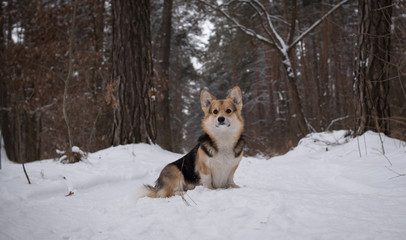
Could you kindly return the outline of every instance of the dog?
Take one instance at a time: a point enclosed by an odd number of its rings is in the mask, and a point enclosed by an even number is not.
[[[245,142],[243,137],[244,121],[241,114],[243,105],[241,89],[237,86],[233,88],[225,99],[218,100],[210,93],[206,90],[202,90],[200,98],[204,117],[202,121],[202,126],[204,133],[198,140],[197,144],[191,151],[181,158],[165,166],[161,172],[159,178],[155,181],[155,186],[145,185],[146,193],[141,197],[170,197],[179,194],[183,194],[185,191],[194,189],[196,186],[201,185],[210,189],[223,188],[238,188],[233,179],[235,173],[242,158]]]

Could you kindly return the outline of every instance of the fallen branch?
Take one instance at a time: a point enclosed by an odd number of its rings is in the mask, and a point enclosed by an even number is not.
[[[182,199],[187,206],[191,206],[189,202],[184,198],[184,192],[183,191],[178,195],[180,195]]]
[[[66,195],[64,196],[66,197],[74,195],[74,192],[72,191],[68,191],[70,192]]]
[[[193,203],[197,206],[197,204],[186,192],[186,194]]]
[[[25,167],[24,163],[22,163],[23,169],[23,170],[28,181],[28,184],[31,184],[31,182],[26,170]]]
[[[344,120],[350,117],[349,116],[349,115],[342,117],[332,120],[325,130],[326,131],[328,131],[331,126],[335,123],[339,121]]]
[[[385,166],[388,170],[396,174],[398,176],[395,176],[388,179],[393,179],[399,177],[406,176],[406,174],[402,174],[397,172],[392,169],[388,168],[390,167]]]
[[[388,157],[384,154],[383,155],[389,163],[391,167],[392,166],[393,166],[392,162],[390,161]]]

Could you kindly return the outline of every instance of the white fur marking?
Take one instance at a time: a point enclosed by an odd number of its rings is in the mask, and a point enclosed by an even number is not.
[[[232,151],[226,151],[224,150],[219,152],[218,154],[211,158],[208,158],[208,164],[211,170],[211,176],[212,184],[214,188],[223,188],[230,187],[230,183],[233,183],[232,178],[230,175],[233,168],[239,163],[240,159],[241,158],[235,158],[232,149],[230,150]]]

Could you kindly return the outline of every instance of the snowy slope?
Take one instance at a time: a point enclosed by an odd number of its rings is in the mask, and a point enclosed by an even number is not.
[[[331,133],[314,133],[303,139],[297,147],[285,155],[269,159],[245,157],[236,173],[235,181],[242,188],[214,190],[198,187],[185,195],[185,201],[179,196],[165,199],[135,198],[136,193],[142,184],[153,184],[163,166],[181,156],[163,150],[156,146],[141,144],[112,147],[89,155],[87,161],[65,166],[50,159],[25,165],[33,183],[28,186],[21,166],[5,160],[4,150],[2,150],[2,168],[0,172],[0,240],[15,239],[406,239],[406,177],[394,173],[406,174],[406,143],[382,136],[385,152],[383,156],[380,138],[376,133],[369,132],[357,139],[345,138],[345,131],[336,131]],[[71,191],[75,193],[70,196],[65,196]]]

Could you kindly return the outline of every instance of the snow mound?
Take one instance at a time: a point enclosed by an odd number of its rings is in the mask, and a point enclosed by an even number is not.
[[[137,194],[143,184],[153,184],[163,167],[182,156],[164,150],[157,146],[142,144],[135,144],[113,147],[93,153],[89,153],[86,161],[65,165],[53,160],[46,160],[25,164],[33,184],[28,185],[20,165],[6,160],[5,151],[1,148],[2,166],[0,173],[0,239],[402,239],[406,234],[406,174],[406,143],[370,131],[357,138],[351,138],[345,130],[325,133],[313,133],[302,139],[297,147],[286,154],[269,159],[248,157],[243,158],[234,180],[242,188],[212,190],[202,187],[198,187],[182,196],[162,199],[141,198],[137,200]]]

